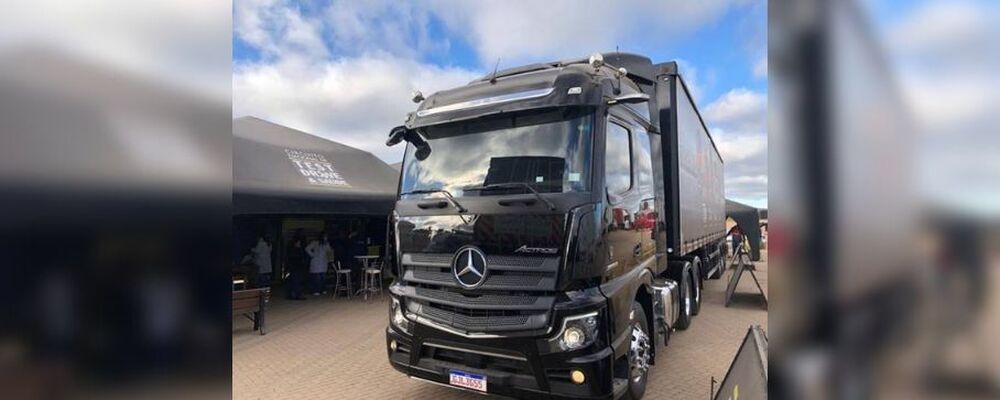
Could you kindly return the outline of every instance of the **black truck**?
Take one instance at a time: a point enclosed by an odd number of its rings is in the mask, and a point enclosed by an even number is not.
[[[390,133],[387,146],[407,142],[395,210],[390,221],[389,259],[394,271],[386,345],[391,366],[413,378],[441,385],[522,398],[641,398],[646,390],[647,372],[674,329],[686,329],[699,310],[703,280],[721,276],[724,260],[725,208],[722,160],[674,62],[654,64],[647,57],[623,53],[605,53],[579,59],[529,65],[492,73],[465,86],[439,92],[425,98],[415,91],[416,111]]]

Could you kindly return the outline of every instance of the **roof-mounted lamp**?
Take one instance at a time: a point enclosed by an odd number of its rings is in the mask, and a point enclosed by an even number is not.
[[[588,64],[593,67],[597,72],[601,67],[605,65],[603,57],[600,53],[594,53],[589,57]]]

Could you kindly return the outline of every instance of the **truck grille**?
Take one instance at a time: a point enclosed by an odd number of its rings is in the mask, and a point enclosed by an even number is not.
[[[408,253],[403,255],[401,262],[403,289],[407,310],[437,323],[466,332],[529,331],[546,328],[555,298],[554,294],[560,258],[556,257],[506,256],[486,256],[488,273],[482,285],[472,290],[462,287],[454,277],[451,264],[454,254]]]

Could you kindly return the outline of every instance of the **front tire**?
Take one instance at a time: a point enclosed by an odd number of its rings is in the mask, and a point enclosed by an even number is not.
[[[630,346],[628,359],[629,363],[629,377],[628,388],[626,394],[626,398],[638,400],[642,398],[646,390],[648,375],[648,371],[652,355],[652,343],[649,334],[649,328],[644,309],[638,302],[633,302],[630,317],[630,324],[632,329]]]

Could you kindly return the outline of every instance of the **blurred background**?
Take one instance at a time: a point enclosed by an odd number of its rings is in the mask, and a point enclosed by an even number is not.
[[[1000,398],[1000,350],[993,343],[1000,333],[1000,302],[995,289],[1000,280],[1000,178],[998,122],[1000,83],[995,74],[1000,66],[998,3],[986,1],[771,1],[769,5],[769,64],[772,83],[769,99],[770,242],[772,307],[769,313],[772,372],[769,391],[777,398],[844,399],[869,398]]]
[[[8,399],[32,398],[187,397],[198,396],[228,397],[230,359],[228,263],[231,131],[230,88],[230,3],[183,1],[143,2],[107,1],[70,2],[45,0],[37,2],[2,2],[0,17],[0,266],[0,397]]]

